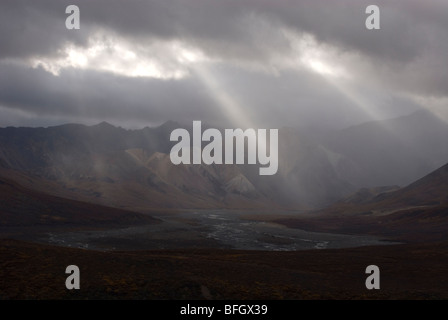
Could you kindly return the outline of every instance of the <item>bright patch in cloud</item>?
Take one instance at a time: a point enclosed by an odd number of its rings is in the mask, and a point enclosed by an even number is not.
[[[49,72],[57,76],[59,75],[62,69],[71,68],[109,72],[120,75],[130,77],[148,77],[162,79],[179,79],[188,76],[190,65],[207,59],[198,49],[191,48],[180,42],[154,42],[146,46],[133,45],[123,40],[119,39],[106,38],[100,35],[91,38],[88,47],[84,47],[69,45],[60,51],[60,58],[55,59],[44,57],[34,58],[30,61],[31,65],[35,68],[40,66]]]
[[[348,79],[349,73],[345,65],[345,59],[339,53],[337,49],[325,44],[319,43],[316,40],[312,35],[304,33],[298,35],[296,32],[284,29],[283,34],[289,40],[292,50],[291,64],[298,68],[303,67],[323,76],[337,78],[343,77]]]

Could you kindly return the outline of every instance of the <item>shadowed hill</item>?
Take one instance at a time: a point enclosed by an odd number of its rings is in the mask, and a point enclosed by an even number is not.
[[[0,179],[0,225],[3,227],[20,226],[31,226],[35,227],[42,226],[62,226],[73,227],[77,226],[102,227],[122,227],[130,225],[158,223],[156,222],[160,221],[147,215],[119,209],[101,206],[62,198],[45,194],[25,188],[11,181],[4,179]]]
[[[373,199],[373,203],[381,204],[386,207],[391,206],[418,206],[437,205],[448,204],[448,163],[437,170],[411,184],[410,185],[395,192],[382,194]]]

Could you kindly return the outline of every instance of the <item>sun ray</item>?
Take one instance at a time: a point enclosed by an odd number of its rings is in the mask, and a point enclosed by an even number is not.
[[[202,64],[198,64],[193,67],[196,74],[215,100],[217,104],[216,104],[221,110],[222,114],[224,114],[229,122],[242,128],[247,128],[252,127],[252,123],[249,119],[240,103],[236,99],[235,97],[230,95],[226,90],[219,82],[218,78],[211,72]]]

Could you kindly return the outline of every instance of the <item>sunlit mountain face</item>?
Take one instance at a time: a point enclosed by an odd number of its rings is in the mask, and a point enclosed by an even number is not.
[[[448,82],[448,2],[444,0],[379,0],[375,5],[366,0],[217,1],[107,0],[10,0],[2,1],[0,13],[0,279],[0,298],[74,298],[64,287],[58,288],[59,271],[76,262],[90,283],[76,298],[237,299],[280,298],[448,298],[445,262],[447,244]],[[363,289],[366,265],[377,264],[387,277],[380,293]],[[103,272],[96,278],[92,269]],[[44,282],[47,289],[37,292]]]

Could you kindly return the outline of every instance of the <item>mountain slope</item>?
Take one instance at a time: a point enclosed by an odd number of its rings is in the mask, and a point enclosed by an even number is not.
[[[448,164],[445,165],[426,176],[420,179],[406,187],[392,193],[387,193],[379,195],[372,200],[372,203],[386,207],[413,206],[427,206],[448,205]]]
[[[418,242],[429,241],[443,241],[448,240],[448,163],[433,172],[404,188],[394,191],[386,191],[364,201],[360,201],[358,196],[352,196],[329,207],[319,211],[310,219],[289,219],[276,221],[287,226],[316,231],[361,234],[369,233],[383,236],[394,240]]]

